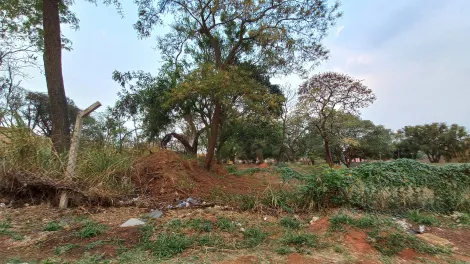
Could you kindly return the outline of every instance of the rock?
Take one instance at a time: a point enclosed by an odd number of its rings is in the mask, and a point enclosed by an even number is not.
[[[140,220],[135,218],[132,218],[128,220],[119,227],[129,227],[134,226],[143,225],[146,223]]]
[[[0,203],[0,208],[5,208],[6,206],[6,204],[4,203]]]
[[[432,234],[430,233],[426,233],[424,234],[417,234],[416,236],[424,241],[428,243],[436,246],[453,247],[453,243],[446,239]]]
[[[156,210],[152,210],[149,215],[149,217],[156,219],[156,218],[160,218],[163,214],[164,213],[159,210],[157,208]]]
[[[242,232],[245,232],[245,228],[240,228],[241,233]]]
[[[410,224],[405,221],[407,220],[397,220],[394,222],[402,228],[402,229],[406,231],[409,230],[410,226],[411,226]]]
[[[313,217],[312,217],[311,221],[308,223],[312,224],[316,222],[321,218],[315,216]]]

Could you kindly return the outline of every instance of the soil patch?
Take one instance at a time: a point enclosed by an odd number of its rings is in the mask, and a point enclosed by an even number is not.
[[[261,192],[265,190],[268,185],[280,185],[279,177],[268,175],[250,175],[238,176],[228,174],[224,165],[214,164],[212,171],[207,171],[201,167],[197,159],[188,160],[183,158],[175,152],[168,150],[160,150],[136,161],[135,166],[137,173],[133,178],[133,182],[139,188],[140,192],[149,195],[154,203],[162,205],[166,204],[189,197],[204,198],[209,197],[213,191],[218,189],[221,193],[240,194],[251,194]]]
[[[451,229],[445,228],[431,227],[429,233],[433,234],[446,239],[453,243],[453,245],[457,248],[456,252],[460,253],[462,255],[470,257],[470,230],[469,228],[461,229]]]
[[[364,231],[355,229],[353,229],[348,231],[348,233],[345,237],[345,241],[348,245],[348,246],[354,250],[354,252],[360,254],[358,255],[363,255],[368,254],[374,252],[376,252],[374,248],[367,242],[367,235]]]
[[[315,233],[322,233],[327,232],[330,227],[330,222],[328,217],[323,217],[323,218],[317,221],[310,225],[309,230]]]
[[[254,256],[243,256],[233,260],[227,260],[219,262],[217,263],[220,264],[247,264],[258,263],[258,258]]]

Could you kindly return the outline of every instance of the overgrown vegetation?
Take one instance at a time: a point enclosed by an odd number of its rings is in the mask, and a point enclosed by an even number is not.
[[[85,238],[94,237],[104,233],[108,228],[106,225],[102,224],[92,221],[87,221],[82,228],[78,231],[77,235],[81,238]]]

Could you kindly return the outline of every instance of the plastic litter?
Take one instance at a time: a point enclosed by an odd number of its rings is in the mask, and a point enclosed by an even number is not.
[[[119,227],[129,227],[134,226],[143,225],[146,223],[140,220],[141,219],[132,218],[128,220]]]
[[[163,214],[163,212],[161,212],[161,211],[157,209],[158,210],[151,210],[151,213],[150,211],[149,217],[156,219],[156,218],[160,218]]]

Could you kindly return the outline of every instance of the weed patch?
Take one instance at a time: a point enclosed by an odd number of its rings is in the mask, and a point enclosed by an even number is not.
[[[438,219],[434,216],[430,215],[426,215],[422,214],[417,210],[413,210],[408,213],[407,218],[412,221],[416,223],[426,225],[430,225],[434,226],[439,224],[439,223]]]
[[[99,246],[107,244],[105,243],[107,242],[100,240],[96,241],[95,241],[87,245],[86,250],[90,250],[94,248]]]
[[[301,222],[297,219],[293,217],[285,217],[280,220],[280,225],[286,228],[295,229],[299,229],[301,226]]]
[[[317,236],[313,234],[301,233],[297,233],[295,234],[291,233],[287,233],[281,240],[282,243],[286,245],[294,246],[297,248],[305,246],[312,247],[316,247],[318,244],[318,240]]]
[[[217,228],[223,231],[225,231],[232,232],[236,230],[236,227],[234,223],[230,219],[223,217],[219,217],[217,220]]]
[[[83,239],[84,238],[94,237],[104,233],[108,228],[106,225],[102,224],[92,221],[87,221],[83,227],[78,231],[78,236]]]
[[[68,244],[61,246],[57,247],[54,249],[54,253],[57,255],[61,255],[75,248],[77,248],[80,246],[76,244]]]
[[[248,228],[243,232],[244,238],[245,239],[242,245],[249,248],[257,246],[264,242],[268,235],[267,233],[258,228]]]
[[[145,244],[145,248],[150,250],[155,256],[162,259],[166,259],[174,256],[182,252],[190,246],[193,242],[193,240],[188,238],[182,234],[173,234],[164,232],[164,233],[159,234],[156,238],[155,242],[148,242]]]
[[[50,231],[48,232],[62,230],[63,228],[58,222],[52,221],[53,222],[49,222],[45,225],[44,230],[45,231]]]

